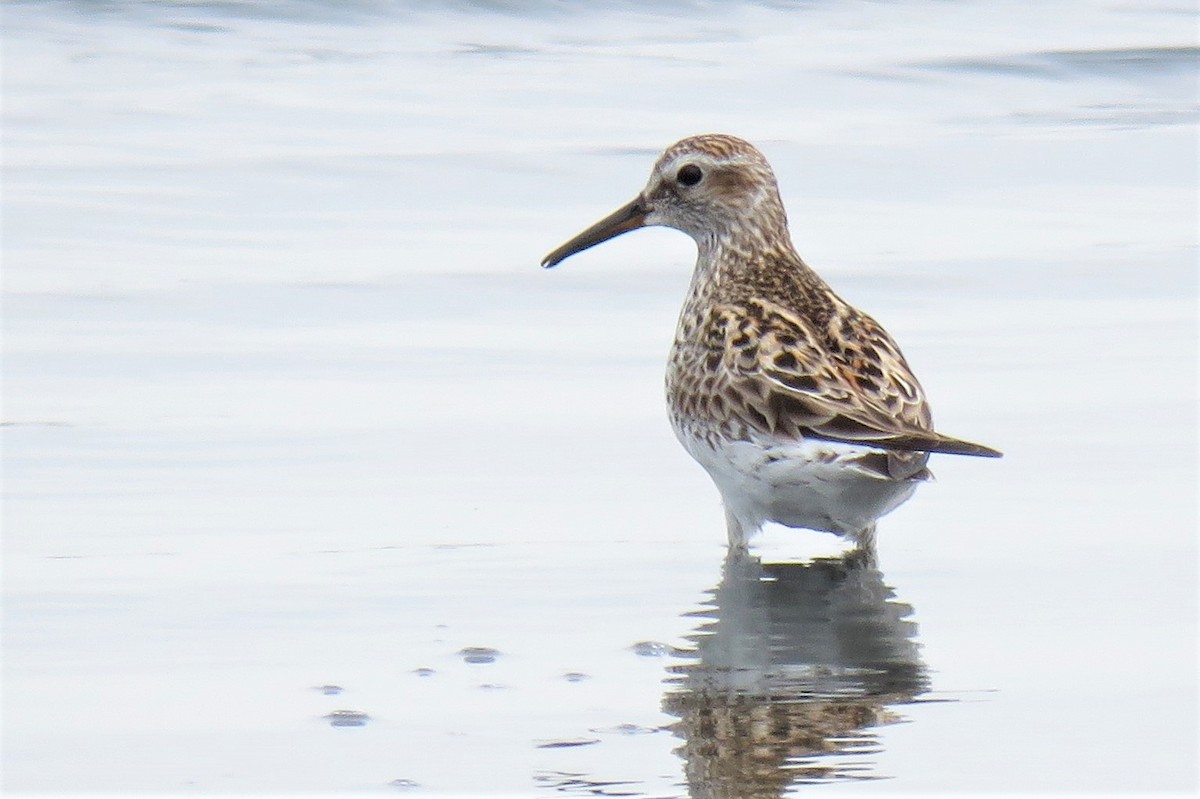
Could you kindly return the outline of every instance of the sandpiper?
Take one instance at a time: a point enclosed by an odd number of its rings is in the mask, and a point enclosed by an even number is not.
[[[875,521],[904,502],[930,474],[925,464],[932,452],[999,458],[999,451],[934,432],[925,394],[893,339],[876,321],[844,301],[800,258],[793,245],[774,173],[763,155],[749,143],[733,136],[712,134],[687,138],[667,148],[655,165],[647,185],[636,198],[547,255],[541,264],[548,269],[574,254],[641,226],[668,226],[689,234],[698,245],[698,257],[665,374],[672,428],[685,448],[711,475],[724,501],[730,545],[741,548],[767,522],[840,534],[867,548],[874,543]]]

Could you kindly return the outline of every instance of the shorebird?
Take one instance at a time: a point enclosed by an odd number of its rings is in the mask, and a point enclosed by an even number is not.
[[[698,257],[677,327],[666,373],[666,389],[671,423],[683,447],[706,469],[723,497],[730,545],[742,548],[766,522],[835,533],[865,548],[873,545],[876,521],[908,499],[920,483],[931,476],[926,466],[930,452],[999,458],[999,451],[934,432],[927,397],[892,337],[876,321],[839,297],[801,258],[793,245],[774,173],[764,156],[751,144],[734,136],[710,134],[687,138],[669,147],[656,162],[647,185],[636,198],[545,256],[541,265],[549,269],[575,253],[642,226],[667,226],[689,234],[698,245]]]

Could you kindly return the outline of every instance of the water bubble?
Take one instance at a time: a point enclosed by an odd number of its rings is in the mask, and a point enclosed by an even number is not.
[[[630,650],[640,657],[663,657],[669,655],[671,651],[671,647],[665,643],[654,641],[641,641],[631,645]]]
[[[592,678],[587,674],[579,672],[568,672],[562,675],[562,679],[572,683],[585,681]]]
[[[364,712],[351,710],[336,710],[323,717],[334,727],[360,727],[365,726],[370,716]]]
[[[389,784],[390,786],[399,790],[413,790],[421,787],[419,783],[414,780],[402,778],[392,780]]]
[[[607,728],[593,728],[589,731],[599,734],[612,734],[628,736],[651,734],[658,732],[659,730],[655,728],[645,727],[630,723],[624,723]]]
[[[568,748],[574,747],[585,746],[600,743],[599,739],[591,738],[578,738],[574,739],[565,739],[535,742],[536,748],[543,749]]]
[[[437,673],[434,669],[426,667],[420,667],[412,671],[413,674],[420,677],[428,677],[432,676]]]
[[[466,647],[458,652],[465,662],[471,664],[484,664],[493,663],[502,654],[497,650],[490,647]]]
[[[314,690],[320,691],[323,695],[338,695],[344,690],[341,686],[330,684],[325,685],[314,686]]]

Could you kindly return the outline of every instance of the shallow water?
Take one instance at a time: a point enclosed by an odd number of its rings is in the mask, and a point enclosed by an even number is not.
[[[1012,3],[618,4],[590,11],[549,3],[443,4],[405,11],[374,3],[9,3],[4,7],[3,788],[13,794],[331,792],[428,795],[771,797],[825,791],[1193,791],[1196,787],[1196,40],[1188,4]],[[799,250],[848,299],[878,317],[899,340],[930,395],[942,430],[1004,449],[1000,462],[934,457],[937,480],[881,524],[878,565],[838,558],[824,536],[768,530],[748,560],[725,561],[722,511],[711,483],[676,444],[663,414],[662,365],[695,251],[677,232],[640,230],[542,273],[539,257],[640,190],[656,152],[680,136],[715,129],[758,142],[778,172]]]

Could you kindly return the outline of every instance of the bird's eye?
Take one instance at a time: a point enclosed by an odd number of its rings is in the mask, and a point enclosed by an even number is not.
[[[689,164],[682,167],[677,174],[677,179],[680,184],[686,186],[693,186],[699,183],[703,176],[702,170],[694,164]]]

